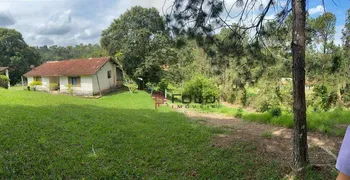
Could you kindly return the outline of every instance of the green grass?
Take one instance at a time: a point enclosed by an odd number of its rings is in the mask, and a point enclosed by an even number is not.
[[[315,131],[323,133],[329,135],[340,136],[344,136],[347,127],[350,123],[350,111],[346,110],[335,109],[328,112],[308,112],[307,117],[308,129],[311,131]],[[248,112],[241,109],[238,109],[225,106],[222,105],[220,108],[208,108],[210,107],[199,108],[199,106],[196,108],[192,108],[193,110],[205,113],[218,113],[230,116],[241,118],[246,121],[250,121],[269,124],[290,128],[294,126],[293,114],[285,111],[279,116],[277,117],[272,116],[270,112],[258,113],[260,112]]]
[[[167,107],[162,107],[155,111],[153,101],[148,94],[141,92],[132,94],[128,92],[114,94],[97,99],[86,99],[61,95],[54,95],[38,92],[0,89],[0,179],[141,179],[186,179],[190,178],[211,179],[278,179],[290,171],[279,167],[279,163],[267,161],[252,142],[235,142],[228,148],[219,148],[212,145],[213,137],[218,133],[224,133],[224,130],[204,126],[188,120],[184,115],[176,112]]]
[[[322,112],[318,113],[314,112],[308,112],[307,117],[308,129],[311,131],[315,131],[330,135],[339,136],[345,136],[346,127],[350,124],[350,119],[347,117],[350,117],[350,111],[335,110],[328,112]],[[248,121],[252,121],[264,123],[291,128],[294,126],[293,114],[285,112],[283,112],[281,116],[274,117],[268,112],[263,113],[244,113],[241,119]]]
[[[267,139],[272,139],[274,135],[273,134],[273,133],[269,131],[266,131],[262,133],[261,136]]]
[[[201,107],[197,105],[197,108],[193,108],[195,111],[207,113],[217,113],[224,114],[228,116],[232,116],[237,117],[241,116],[241,115],[243,111],[239,109],[227,107],[222,105],[214,107],[211,107],[211,105],[207,106],[202,107],[204,108],[199,108]]]

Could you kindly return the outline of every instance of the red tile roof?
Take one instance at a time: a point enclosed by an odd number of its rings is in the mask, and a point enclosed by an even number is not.
[[[9,68],[7,67],[0,67],[0,72],[5,70]]]
[[[50,61],[43,64],[24,74],[25,77],[38,76],[69,76],[88,75],[92,75],[96,73],[102,66],[110,60],[110,58],[108,57],[104,57],[102,58],[78,59],[59,61]]]

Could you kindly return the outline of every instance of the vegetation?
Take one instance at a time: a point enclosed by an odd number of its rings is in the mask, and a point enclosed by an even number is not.
[[[139,78],[141,78],[146,82],[158,83],[160,81],[159,77],[162,71],[160,66],[165,64],[166,59],[171,59],[171,54],[175,52],[170,48],[170,41],[169,36],[165,30],[165,23],[163,19],[155,8],[144,8],[137,6],[132,8],[123,14],[111,24],[109,28],[103,31],[101,42],[102,47],[108,51],[109,55],[113,56],[117,56],[117,60],[123,69],[124,72],[135,81]]]
[[[200,102],[205,102],[207,97],[217,97],[218,95],[218,89],[215,84],[213,80],[207,78],[202,75],[195,75],[192,79],[185,84],[185,86],[183,94],[189,95],[193,97],[199,98],[201,99]]]
[[[65,46],[67,47],[54,45],[49,47],[45,45],[44,46],[36,47],[36,51],[40,54],[42,63],[43,62],[50,61],[55,61],[71,59],[91,58],[100,57],[104,57],[108,56],[107,52],[100,47],[99,45],[95,44],[96,45],[88,44],[86,45],[82,44],[78,44],[80,45],[72,46]]]
[[[138,85],[134,82],[129,82],[124,84],[127,88],[128,86],[128,88],[131,93],[135,93],[138,87]]]
[[[42,82],[40,81],[34,81],[30,83],[31,90],[32,88],[35,92],[37,87],[37,86],[41,86],[42,84]]]
[[[33,48],[27,45],[23,38],[21,34],[15,30],[12,29],[0,28],[0,66],[10,67],[9,73],[11,81],[10,81],[12,85],[16,84],[16,83],[21,81],[21,76],[25,73],[30,70],[31,65],[37,66],[41,63],[40,56],[37,51]]]
[[[272,132],[268,131],[264,132],[260,135],[263,137],[267,139],[272,139],[274,135],[273,134]]]
[[[0,88],[3,88],[8,89],[8,84],[10,81],[10,80],[7,76],[3,75],[0,75]]]
[[[35,66],[44,61],[50,60],[109,55],[116,59],[126,75],[135,82],[143,82],[138,84],[141,89],[145,84],[152,91],[168,92],[177,94],[206,97],[210,95],[244,108],[254,109],[258,112],[252,113],[225,107],[218,109],[202,108],[198,111],[222,112],[249,121],[256,121],[289,127],[294,127],[293,141],[294,167],[298,169],[307,165],[307,129],[338,135],[344,132],[336,126],[342,126],[350,107],[350,60],[350,9],[348,13],[343,31],[343,45],[335,45],[334,41],[336,16],[330,12],[326,12],[316,17],[307,16],[305,0],[277,8],[274,12],[281,10],[274,21],[262,22],[275,4],[275,0],[269,0],[266,6],[262,5],[260,17],[249,26],[241,20],[233,24],[227,18],[223,20],[220,15],[228,13],[223,1],[217,0],[187,1],[175,0],[170,13],[163,18],[155,8],[133,7],[118,18],[102,33],[101,45],[80,45],[73,47],[57,47],[57,46],[33,48],[27,46],[18,32],[6,29],[0,29],[0,41],[5,51],[0,52],[0,66],[11,66],[11,83],[17,83],[23,73],[29,70],[31,65]],[[243,4],[260,2],[237,0],[237,8],[242,10],[236,17],[248,16],[255,7],[246,8]],[[126,84],[131,92],[136,91],[136,83]],[[306,129],[306,117],[309,122]],[[252,32],[257,32],[254,37]]]
[[[59,84],[57,83],[50,83],[50,90],[58,90],[59,86]]]
[[[227,148],[212,147],[212,138],[217,134],[226,132],[219,129],[207,127],[190,121],[182,114],[173,111],[165,107],[155,110],[152,98],[144,92],[133,94],[124,92],[110,95],[97,99],[85,99],[62,95],[53,95],[29,91],[8,91],[0,89],[0,124],[0,139],[2,146],[0,150],[0,178],[25,179],[31,178],[38,179],[76,179],[115,178],[119,179],[138,178],[159,178],[174,179],[201,178],[206,179],[214,177],[222,179],[244,178],[263,179],[270,178],[279,179],[289,172],[273,160],[269,161],[264,158],[255,144],[250,142],[236,142]]]
[[[240,108],[236,108],[228,107],[223,105],[207,106],[202,107],[197,104],[190,104],[189,107],[196,111],[207,113],[216,113],[243,119],[245,121],[249,121],[274,125],[288,128],[292,128],[294,124],[293,117],[293,113],[286,111],[282,111],[279,108],[261,113],[262,112],[253,112],[245,111]],[[347,127],[350,122],[348,118],[350,114],[349,110],[338,108],[336,108],[326,112],[315,112],[312,110],[308,111],[307,116],[308,126],[308,130],[316,132],[320,132],[328,135],[339,136],[344,136]]]
[[[73,96],[74,92],[73,85],[72,84],[68,84],[64,86],[68,87],[67,88],[67,93],[72,96]]]

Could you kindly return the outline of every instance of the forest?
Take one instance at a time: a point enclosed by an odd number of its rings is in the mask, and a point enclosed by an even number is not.
[[[198,32],[199,27],[182,29],[171,24],[175,21],[183,27],[190,18],[175,13],[171,16],[163,16],[154,8],[146,8],[135,6],[124,13],[102,32],[100,45],[81,45],[63,47],[59,46],[52,46],[30,47],[24,41],[20,33],[10,29],[0,28],[0,46],[2,50],[0,54],[0,66],[9,66],[11,70],[11,84],[20,83],[20,76],[31,68],[47,61],[81,58],[109,56],[113,57],[124,70],[126,85],[137,84],[142,88],[153,89],[157,91],[205,97],[214,96],[223,101],[238,105],[243,109],[251,108],[261,113],[257,118],[263,121],[265,112],[270,115],[266,121],[270,121],[274,117],[283,117],[282,121],[274,123],[293,127],[293,52],[291,48],[294,14],[285,15],[282,24],[279,19],[264,21],[257,33],[253,35],[239,24],[234,23],[214,31],[201,27],[202,31]],[[318,113],[338,111],[346,111],[350,106],[350,8],[347,12],[345,25],[342,31],[342,44],[338,45],[334,41],[336,16],[330,12],[326,12],[315,18],[310,17],[306,14],[305,35],[305,92],[307,113]],[[311,124],[310,128],[342,136],[344,132],[332,132],[332,126],[319,126]],[[218,12],[213,11],[211,17],[216,17],[215,13],[221,13],[220,8]],[[254,114],[246,118],[255,119]],[[213,7],[220,6],[214,3]]]

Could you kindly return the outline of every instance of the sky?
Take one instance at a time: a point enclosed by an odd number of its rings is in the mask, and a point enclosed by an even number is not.
[[[99,44],[101,32],[105,29],[118,17],[133,6],[139,5],[143,7],[156,7],[162,16],[164,10],[163,6],[168,7],[172,0],[0,0],[0,27],[2,27],[14,29],[22,33],[23,37],[28,44],[33,46],[50,45],[60,45],[62,46],[92,43],[93,44]],[[334,0],[335,4],[330,0],[325,0],[325,10],[334,13],[337,19],[335,40],[336,44],[341,44],[341,30],[344,26],[346,12],[350,5],[350,0]],[[308,0],[307,4],[307,8],[311,17],[316,17],[324,12],[324,8],[322,4],[322,0]],[[225,2],[229,4],[236,0],[226,0]],[[268,0],[261,0],[265,6]],[[282,2],[285,0],[276,0]]]

